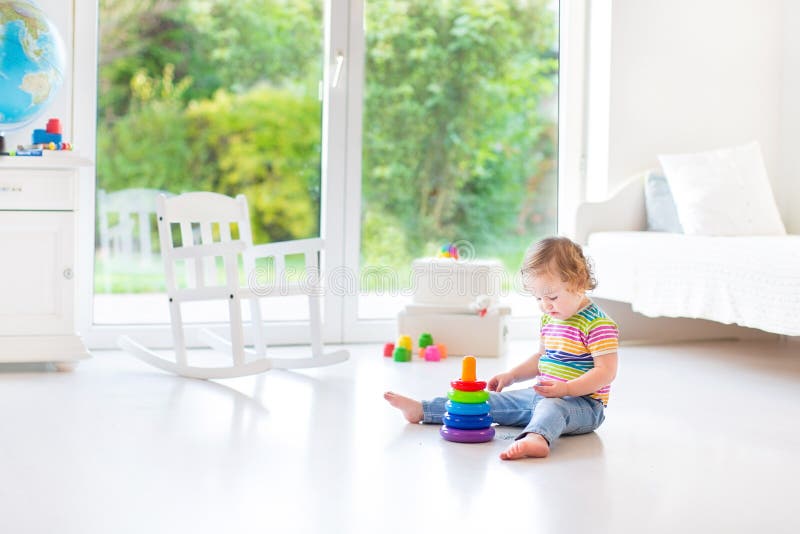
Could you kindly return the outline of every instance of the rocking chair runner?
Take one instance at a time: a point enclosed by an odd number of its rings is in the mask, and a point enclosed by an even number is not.
[[[211,192],[192,192],[173,197],[159,196],[157,200],[158,229],[169,301],[175,360],[166,359],[124,335],[118,338],[118,345],[144,361],[164,370],[184,376],[203,379],[236,377],[259,373],[272,369],[308,368],[339,363],[349,358],[349,351],[341,350],[326,354],[323,349],[320,302],[322,297],[319,270],[319,256],[323,248],[323,239],[316,238],[253,246],[247,200],[242,194],[234,198]],[[311,356],[303,358],[268,358],[259,301],[272,295],[304,295],[308,296]],[[192,365],[186,349],[181,303],[200,300],[223,300],[229,302],[230,340],[205,329],[201,330],[200,338],[212,348],[232,354],[231,365],[222,367]],[[302,255],[305,261],[304,278],[291,281],[287,275],[285,258],[290,255]],[[257,288],[252,288],[257,258],[272,258],[273,266],[269,283],[259,280]],[[245,348],[242,309],[242,300],[249,300],[254,344],[253,349]],[[179,286],[177,265],[185,265],[186,283]],[[175,245],[172,232],[173,224],[180,227],[180,246]],[[240,284],[239,267],[240,257],[246,274],[247,286]],[[217,258],[223,258],[224,276],[218,281]],[[232,239],[231,225],[238,226],[238,239]],[[219,241],[213,240],[216,226]],[[199,235],[194,231],[199,226]]]

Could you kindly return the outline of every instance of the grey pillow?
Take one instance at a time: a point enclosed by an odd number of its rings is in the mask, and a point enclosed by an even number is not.
[[[653,171],[646,176],[644,189],[648,231],[679,233],[683,232],[670,188],[665,176],[658,172]]]

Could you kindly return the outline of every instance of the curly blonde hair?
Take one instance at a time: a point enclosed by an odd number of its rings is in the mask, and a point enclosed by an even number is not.
[[[528,249],[525,255],[521,271],[524,280],[529,279],[544,273],[548,273],[558,277],[562,281],[573,291],[585,291],[594,289],[597,285],[590,259],[585,256],[581,247],[566,237],[550,237],[537,242]]]

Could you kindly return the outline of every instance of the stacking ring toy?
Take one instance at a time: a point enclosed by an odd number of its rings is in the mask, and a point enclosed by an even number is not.
[[[468,404],[451,401],[447,401],[445,405],[446,410],[449,414],[462,415],[483,415],[490,412],[490,406],[488,402]]]
[[[445,413],[443,420],[444,425],[450,428],[463,429],[480,429],[490,427],[493,421],[491,415],[460,415]]]
[[[495,429],[491,427],[480,429],[467,430],[448,427],[443,425],[440,431],[440,435],[447,441],[467,443],[475,443],[486,442],[492,440],[495,434]]]
[[[489,391],[485,391],[486,381],[476,381],[476,359],[472,356],[465,356],[462,361],[462,371],[460,379],[451,381],[452,389],[446,393],[449,399],[445,403],[446,412],[442,416],[443,425],[440,430],[441,437],[448,441],[466,443],[477,443],[490,441],[495,437],[495,431],[492,427],[493,419],[489,412],[491,407],[488,401],[490,397]]]
[[[455,402],[466,403],[482,403],[487,401],[489,397],[489,393],[483,390],[479,391],[469,391],[451,390],[447,392],[447,398]]]
[[[463,391],[479,391],[485,389],[487,383],[484,381],[472,381],[470,382],[458,379],[460,380],[453,380],[450,384],[453,389]]]

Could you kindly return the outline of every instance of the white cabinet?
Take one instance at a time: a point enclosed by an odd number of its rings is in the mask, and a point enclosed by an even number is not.
[[[71,369],[77,361],[90,356],[75,330],[76,276],[76,234],[78,211],[78,169],[89,162],[68,154],[38,158],[0,157],[0,267],[0,362],[53,362],[61,370]]]

